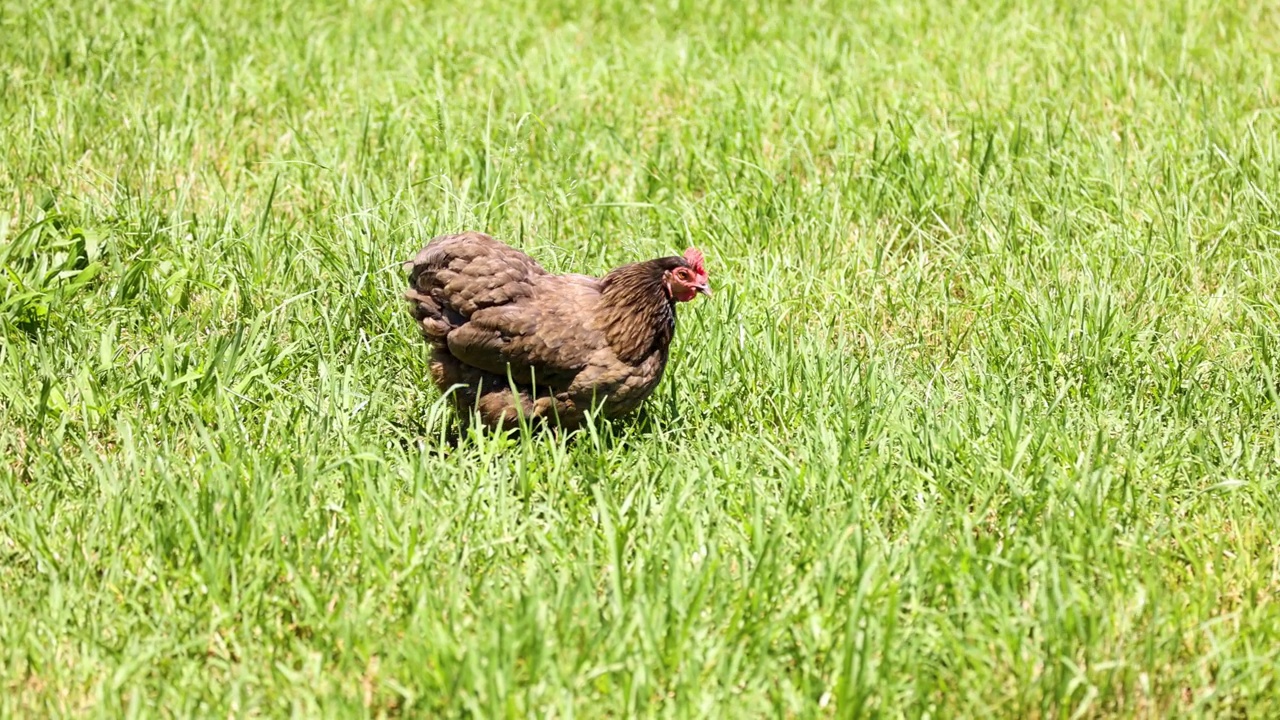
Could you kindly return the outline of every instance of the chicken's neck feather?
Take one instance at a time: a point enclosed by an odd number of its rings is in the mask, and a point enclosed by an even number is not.
[[[684,262],[681,258],[670,257],[623,266],[612,271],[601,280],[602,301],[599,307],[601,324],[612,349],[624,363],[638,363],[655,350],[661,352],[664,360],[675,328],[675,305],[663,283],[665,272]]]

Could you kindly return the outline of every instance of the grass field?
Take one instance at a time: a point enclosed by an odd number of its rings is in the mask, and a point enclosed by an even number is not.
[[[790,3],[760,1],[542,2],[0,0],[0,715],[268,715],[1080,717],[1280,714],[1280,4],[1246,0]],[[591,272],[697,245],[706,251],[716,297],[683,307],[669,373],[640,419],[564,437],[474,435],[442,453],[448,417],[426,378],[426,353],[401,300],[404,261],[436,233],[482,229],[532,252],[551,269]]]

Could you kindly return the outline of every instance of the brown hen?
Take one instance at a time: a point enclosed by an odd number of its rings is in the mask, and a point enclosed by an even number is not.
[[[410,311],[431,348],[430,371],[435,384],[448,395],[464,419],[476,414],[487,427],[512,428],[523,418],[575,429],[594,406],[606,417],[617,418],[636,410],[661,381],[675,327],[675,304],[691,300],[699,293],[711,295],[702,253],[692,247],[681,257],[667,257],[625,265],[600,278],[574,274],[552,275],[524,253],[483,234],[470,232],[436,237],[408,263]]]

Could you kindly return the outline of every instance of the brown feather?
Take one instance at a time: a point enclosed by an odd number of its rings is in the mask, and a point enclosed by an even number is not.
[[[476,413],[486,425],[511,428],[519,418],[544,419],[572,429],[582,422],[587,411],[598,405],[606,416],[616,417],[636,410],[661,380],[675,328],[675,307],[663,281],[668,270],[689,265],[684,258],[670,257],[622,266],[600,279],[575,274],[551,275],[524,253],[478,232],[436,237],[408,264],[409,288],[405,295],[423,336],[432,349],[431,377],[442,392],[451,394],[456,408],[464,415]]]
[[[606,275],[601,282],[603,298],[599,312],[611,347],[622,361],[628,363],[637,363],[648,353],[655,350],[665,353],[674,334],[675,324],[675,304],[667,295],[663,286],[663,272],[684,264],[684,259],[672,257],[623,266]]]

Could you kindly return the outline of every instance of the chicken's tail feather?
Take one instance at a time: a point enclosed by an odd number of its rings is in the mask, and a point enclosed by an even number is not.
[[[445,348],[448,334],[466,321],[464,317],[448,308],[443,307],[429,296],[411,288],[405,294],[405,298],[408,302],[410,312],[415,319],[424,338],[435,347]]]

